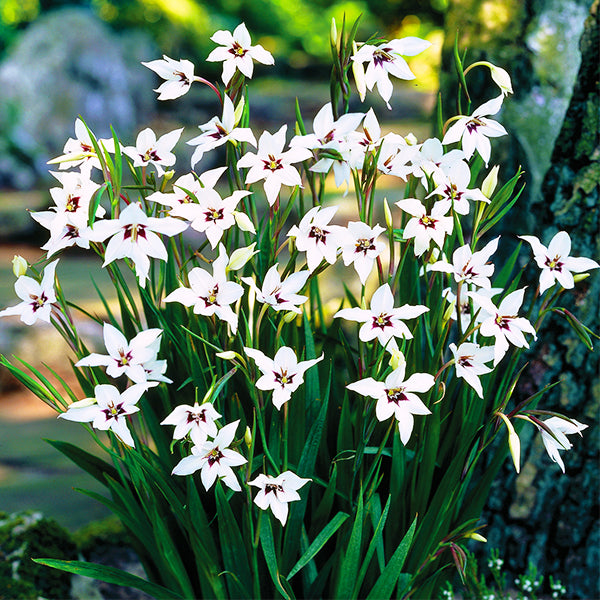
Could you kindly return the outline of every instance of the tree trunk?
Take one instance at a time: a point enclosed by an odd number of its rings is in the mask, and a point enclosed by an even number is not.
[[[447,73],[452,67],[451,58],[456,28],[459,23],[459,47],[469,49],[467,64],[486,59],[511,71],[516,98],[508,100],[500,119],[519,145],[506,149],[506,175],[520,163],[528,173],[528,193],[514,210],[519,221],[508,225],[510,232],[535,234],[545,245],[558,230],[566,230],[573,239],[572,256],[587,256],[600,261],[599,213],[600,151],[598,136],[600,117],[599,61],[599,2],[572,2],[552,0],[533,2],[467,0],[450,4],[448,16],[446,50],[442,58]],[[600,487],[598,418],[600,403],[598,340],[591,354],[566,322],[554,314],[545,324],[530,359],[529,369],[522,379],[521,394],[527,396],[552,381],[562,381],[540,401],[544,408],[555,410],[590,425],[581,439],[573,439],[573,449],[563,454],[567,475],[548,459],[539,435],[526,426],[521,433],[523,467],[518,477],[508,462],[494,486],[484,514],[489,548],[498,546],[509,576],[524,573],[530,560],[543,575],[560,579],[567,589],[566,598],[599,598],[600,535],[598,494]],[[599,331],[600,276],[597,271],[571,291],[565,292],[560,304],[575,313],[591,330]],[[473,80],[474,108],[491,96],[481,97],[490,83],[483,68],[480,81]],[[589,9],[588,19],[581,18],[579,51],[567,38],[577,39],[577,18]],[[449,98],[449,74],[443,81],[443,97]],[[536,285],[538,275],[531,270],[530,285]]]

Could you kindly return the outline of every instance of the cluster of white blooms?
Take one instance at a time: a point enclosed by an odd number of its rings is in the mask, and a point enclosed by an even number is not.
[[[103,257],[103,266],[124,258],[133,266],[142,289],[151,277],[151,259],[168,260],[164,239],[191,229],[202,234],[216,253],[211,272],[199,266],[182,267],[179,288],[166,290],[165,303],[177,302],[192,309],[192,314],[226,323],[229,337],[238,334],[240,300],[248,293],[266,309],[300,314],[308,297],[302,293],[312,277],[341,259],[346,267],[352,266],[363,288],[363,305],[340,309],[333,317],[360,323],[359,342],[380,347],[391,354],[392,372],[379,371],[348,385],[349,390],[376,400],[375,415],[380,422],[395,417],[403,445],[410,442],[415,416],[432,413],[419,394],[430,394],[440,374],[406,373],[406,362],[397,342],[408,345],[414,334],[405,321],[412,321],[431,310],[425,305],[399,304],[396,286],[381,279],[366,308],[365,286],[387,246],[379,238],[388,232],[390,245],[400,242],[424,263],[424,278],[440,272],[449,285],[442,294],[452,306],[447,318],[456,321],[459,335],[445,346],[448,363],[481,399],[486,394],[480,378],[492,372],[512,346],[528,348],[528,336],[536,337],[535,328],[525,316],[519,316],[526,288],[509,292],[491,286],[495,266],[489,261],[498,248],[499,237],[477,250],[474,242],[448,247],[460,217],[478,212],[490,203],[494,184],[472,188],[469,161],[477,152],[487,167],[492,153],[490,139],[507,134],[503,126],[488,117],[498,114],[511,84],[505,71],[489,65],[501,93],[472,112],[453,118],[442,140],[432,138],[420,143],[414,137],[382,132],[374,112],[344,114],[336,119],[331,102],[324,105],[313,118],[312,133],[295,135],[287,142],[287,126],[255,136],[251,129],[239,126],[245,108],[241,98],[236,107],[227,92],[238,76],[252,77],[254,61],[272,65],[273,56],[259,45],[253,45],[243,23],[232,32],[218,31],[211,39],[220,45],[207,59],[223,62],[222,112],[199,127],[201,134],[186,142],[194,146],[190,170],[173,181],[171,191],[165,191],[169,177],[140,203],[122,197],[127,206],[108,215],[95,200],[102,186],[91,179],[94,170],[107,173],[99,154],[121,152],[140,170],[145,184],[148,168],[160,179],[177,162],[173,150],[184,132],[180,128],[158,137],[150,128],[140,132],[134,146],[115,147],[116,140],[96,140],[81,120],[75,122],[75,137],[67,141],[62,155],[53,161],[61,170],[53,174],[63,187],[50,190],[55,206],[32,215],[51,235],[44,247],[48,258],[70,246],[93,247]],[[348,189],[368,164],[376,175],[417,180],[419,196],[396,201],[401,228],[394,229],[388,208],[385,228],[368,218],[335,225],[337,206],[313,205],[284,233],[301,267],[293,263],[280,272],[277,263],[268,265],[263,278],[233,275],[255,254],[254,244],[227,254],[225,241],[255,235],[259,224],[248,207],[255,203],[250,186],[260,181],[267,201],[264,208],[277,215],[287,187],[294,193],[312,175],[332,173],[336,186]],[[126,420],[147,388],[171,381],[165,376],[167,363],[158,359],[162,330],[149,328],[129,340],[113,325],[104,324],[106,355],[92,354],[76,362],[77,367],[105,367],[108,377],[126,376],[133,383],[122,392],[108,384],[96,385],[94,398],[76,403],[60,416],[114,432],[125,445],[135,445]],[[161,423],[175,426],[174,439],[192,441],[191,454],[179,462],[172,473],[185,476],[198,470],[207,491],[218,478],[234,492],[242,488],[232,468],[249,462],[241,453],[231,448],[239,420],[217,428],[220,415],[209,401],[199,405],[179,405]],[[375,87],[389,107],[393,89],[389,75],[406,80],[414,77],[403,57],[422,53],[430,44],[415,37],[378,44],[360,44],[351,58],[360,95]],[[303,382],[304,373],[324,358],[299,361],[292,348],[280,346],[272,359],[254,347],[256,340],[245,340],[244,351],[261,373],[252,372],[244,356],[242,362],[258,390],[272,393],[272,403],[279,411]],[[570,257],[570,237],[560,231],[546,248],[533,236],[520,236],[531,245],[540,269],[540,295],[556,284],[572,289],[573,275],[600,266],[590,259]],[[20,315],[22,322],[49,321],[57,308],[54,284],[57,259],[47,265],[39,281],[20,272],[14,289],[23,302],[0,312],[0,316]],[[277,476],[262,474],[247,483],[260,488],[254,502],[286,523],[289,502],[300,499],[297,490],[308,481],[287,470]],[[157,90],[161,101],[183,96],[196,81],[192,62],[166,57],[144,64],[165,80]],[[228,144],[239,154],[229,172],[245,184],[225,198],[214,188],[228,167],[195,172],[205,154]],[[581,431],[586,425],[554,417],[544,422],[536,422],[550,456],[565,470],[557,450],[571,447],[565,435]]]

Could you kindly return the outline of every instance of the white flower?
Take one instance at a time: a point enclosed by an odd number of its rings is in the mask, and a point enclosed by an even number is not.
[[[376,411],[376,417],[380,422],[394,416],[398,422],[398,427],[402,443],[406,445],[410,438],[414,424],[414,415],[426,415],[432,413],[415,393],[425,393],[433,387],[435,380],[432,375],[425,373],[416,373],[412,375],[405,381],[405,363],[400,363],[400,365],[386,377],[385,382],[380,382],[370,377],[357,381],[345,387],[364,396],[368,396],[377,400]]]
[[[413,198],[409,198],[395,203],[402,211],[409,213],[413,217],[407,223],[404,229],[403,238],[407,240],[414,239],[414,250],[415,256],[421,256],[429,247],[432,239],[438,247],[442,250],[446,235],[451,234],[453,229],[453,218],[450,216],[446,216],[450,207],[449,203],[445,202],[436,202],[428,215],[425,206],[417,199]]]
[[[134,447],[134,441],[127,425],[127,416],[139,411],[139,407],[135,405],[149,386],[142,384],[134,385],[128,388],[121,394],[116,387],[106,384],[96,385],[94,392],[96,403],[86,406],[69,408],[66,412],[59,414],[59,418],[77,422],[90,422],[93,428],[106,431],[110,429],[124,444]]]
[[[390,352],[397,349],[397,344],[394,338],[398,337],[410,340],[413,336],[402,320],[416,318],[430,309],[421,305],[412,306],[404,305],[394,309],[394,299],[389,284],[386,283],[376,290],[371,299],[370,310],[362,309],[357,307],[339,310],[333,318],[342,318],[353,321],[364,323],[360,329],[359,336],[361,341],[366,342],[376,339]]]
[[[192,455],[183,458],[175,467],[172,473],[176,475],[189,475],[200,469],[202,483],[207,491],[218,478],[233,491],[241,491],[241,487],[231,467],[245,464],[248,460],[237,452],[228,448],[233,441],[239,421],[238,419],[222,428],[212,441],[207,441],[192,447]]]
[[[567,232],[561,231],[554,236],[547,247],[543,246],[535,236],[518,236],[531,245],[536,262],[542,270],[540,276],[540,294],[542,294],[557,282],[565,289],[570,289],[574,287],[574,281],[572,273],[578,273],[600,267],[598,263],[591,259],[584,257],[570,257],[571,245],[570,237]]]
[[[211,37],[212,41],[222,46],[213,50],[207,57],[207,61],[214,62],[223,61],[222,79],[225,85],[229,83],[237,68],[242,74],[251,79],[253,73],[253,60],[268,65],[274,64],[273,56],[260,45],[251,46],[251,39],[245,24],[242,23],[235,28],[233,34],[226,30],[219,30]]]
[[[292,501],[301,500],[300,496],[297,491],[312,479],[306,478],[302,478],[288,470],[276,477],[263,474],[259,475],[248,484],[261,488],[254,499],[255,504],[264,511],[270,507],[275,517],[280,521],[282,525],[285,525],[288,514],[288,503]]]
[[[16,305],[0,311],[0,317],[5,316],[19,316],[21,321],[29,326],[35,323],[38,319],[49,323],[51,314],[52,306],[56,301],[54,288],[55,272],[58,261],[58,259],[45,267],[43,273],[41,283],[28,276],[24,275],[17,278],[14,286],[16,295],[23,301]]]
[[[419,148],[417,153],[412,156],[412,173],[415,177],[419,177],[423,185],[427,190],[428,182],[428,178],[435,174],[443,173],[455,162],[464,159],[464,151],[457,149],[453,149],[445,154],[441,141],[437,138],[429,138],[422,143]]]
[[[165,298],[164,302],[178,302],[188,307],[193,306],[193,313],[208,316],[215,315],[229,324],[233,333],[237,332],[238,316],[229,305],[237,301],[243,294],[243,286],[227,280],[226,269],[229,259],[224,246],[219,244],[219,257],[213,261],[213,273],[212,277],[206,270],[199,267],[193,268],[188,275],[190,288],[181,287],[171,293]]]
[[[157,233],[171,236],[179,234],[187,228],[187,223],[171,217],[148,217],[141,207],[141,202],[129,204],[120,214],[118,219],[100,221],[94,224],[93,228],[92,241],[100,242],[110,238],[105,250],[103,267],[117,259],[129,258],[134,262],[137,276],[141,286],[144,287],[149,274],[150,264],[149,256],[165,261],[168,257],[167,250]]]
[[[364,285],[368,277],[372,270],[375,260],[383,251],[385,247],[383,243],[376,241],[378,236],[386,230],[377,224],[372,229],[365,223],[358,221],[357,222],[351,221],[342,232],[341,240],[342,258],[346,266],[353,264],[354,268],[359,276],[360,281]]]
[[[306,252],[306,259],[309,272],[313,272],[324,259],[330,264],[335,264],[337,257],[337,251],[340,246],[341,226],[328,225],[337,210],[337,206],[325,207],[318,206],[310,209],[301,220],[298,226],[294,225],[288,232],[287,237],[295,237],[296,246],[299,251]]]
[[[123,147],[123,153],[130,157],[133,161],[133,167],[145,167],[151,163],[155,166],[158,176],[162,177],[164,173],[163,167],[169,167],[174,165],[176,161],[176,157],[171,151],[180,138],[183,128],[178,129],[165,134],[157,139],[155,134],[152,129],[146,128],[139,133],[136,139],[136,146]]]
[[[199,445],[207,441],[209,435],[214,438],[217,434],[217,428],[214,421],[222,416],[215,409],[211,402],[204,402],[201,406],[196,402],[193,406],[187,405],[178,405],[161,423],[161,425],[174,425],[175,429],[172,437],[177,440],[183,438],[189,433],[191,439],[195,445]]]
[[[146,362],[155,361],[162,330],[157,328],[145,330],[139,333],[130,341],[115,327],[109,323],[105,323],[103,329],[103,338],[108,355],[93,353],[80,360],[74,365],[78,367],[107,366],[106,372],[110,377],[117,378],[124,374],[135,383],[144,383],[149,379],[145,368]]]
[[[392,109],[389,103],[393,90],[393,85],[389,78],[390,75],[401,79],[410,80],[415,78],[403,56],[415,56],[429,47],[432,43],[416,37],[407,37],[400,39],[395,39],[376,46],[364,43],[351,58],[354,62],[368,63],[365,74],[365,85],[370,90],[377,84],[377,90],[389,109]]]
[[[305,371],[323,359],[323,355],[315,359],[298,362],[296,355],[291,348],[284,346],[279,349],[273,359],[268,358],[265,354],[258,350],[250,348],[244,348],[246,354],[255,361],[262,374],[255,384],[257,388],[265,391],[273,390],[272,400],[275,407],[279,410],[284,403],[290,400],[292,393],[297,390],[302,383]]]
[[[263,179],[265,193],[270,206],[275,204],[282,185],[291,186],[301,186],[301,178],[296,168],[290,166],[294,163],[300,162],[312,156],[311,152],[304,148],[293,148],[284,152],[287,125],[283,125],[274,135],[266,131],[259,137],[257,153],[249,152],[240,158],[237,164],[238,168],[249,168],[245,181],[247,185]]]
[[[230,98],[226,95],[223,96],[223,115],[221,119],[215,116],[211,120],[204,124],[199,126],[202,134],[188,141],[187,144],[197,146],[192,156],[191,161],[192,168],[200,161],[204,153],[222,145],[229,141],[247,142],[256,147],[256,140],[250,128],[236,128],[237,122],[236,122],[234,106]]]
[[[255,291],[257,301],[262,303],[269,304],[275,311],[292,311],[300,315],[301,311],[297,306],[307,301],[307,296],[297,294],[304,286],[311,272],[305,270],[291,274],[282,281],[277,268],[279,264],[275,264],[267,272],[264,279],[262,289],[258,288],[252,279],[244,277],[240,278]]]
[[[465,342],[458,347],[453,343],[448,346],[454,358],[457,377],[463,378],[476,392],[480,398],[483,398],[483,391],[479,376],[490,372],[493,370],[484,364],[494,359],[494,348],[490,346],[486,347],[481,347],[477,344]]]
[[[503,94],[483,104],[472,112],[472,116],[461,116],[447,131],[442,141],[444,145],[461,141],[461,146],[466,158],[470,159],[476,149],[487,166],[490,158],[491,150],[490,137],[496,137],[507,135],[505,128],[499,123],[487,118],[483,115],[495,115],[500,110],[504,98]]]
[[[453,275],[456,282],[463,282],[488,289],[491,289],[491,285],[490,278],[494,271],[494,265],[488,262],[489,258],[496,250],[498,245],[499,237],[491,241],[483,248],[477,252],[473,252],[468,244],[460,247],[454,251],[451,264],[446,261],[438,261],[427,268],[432,270],[445,272]]]
[[[177,98],[188,92],[194,79],[194,64],[188,60],[174,60],[163,54],[163,59],[160,59],[148,62],[142,62],[141,64],[152,70],[165,80],[155,91],[159,93],[158,100],[168,100]]]
[[[529,321],[523,317],[516,316],[523,302],[525,287],[507,295],[497,307],[487,298],[475,292],[466,292],[482,310],[476,318],[481,323],[479,331],[483,337],[495,337],[494,356],[494,367],[499,363],[509,347],[509,342],[518,347],[530,347],[523,334],[530,333],[536,338],[535,330]]]
[[[558,450],[568,450],[572,448],[572,445],[566,436],[581,432],[589,426],[575,420],[553,416],[544,421],[544,425],[548,427],[552,433],[552,435],[540,426],[537,426],[542,436],[542,440],[549,456],[554,462],[558,463],[564,474],[565,466]]]

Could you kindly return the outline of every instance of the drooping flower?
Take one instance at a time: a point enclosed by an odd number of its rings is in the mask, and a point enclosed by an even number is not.
[[[275,311],[292,311],[300,315],[301,311],[298,306],[306,301],[308,297],[297,293],[304,287],[310,274],[307,270],[297,272],[291,274],[282,281],[277,268],[279,264],[275,264],[270,268],[266,274],[263,282],[262,289],[258,288],[252,279],[245,277],[241,277],[242,281],[248,285],[255,291],[257,301],[262,303],[269,304]]]
[[[174,165],[176,161],[176,157],[171,151],[180,138],[183,128],[177,129],[165,134],[157,139],[156,135],[152,129],[146,128],[139,133],[136,139],[136,145],[124,147],[122,152],[133,160],[133,167],[145,167],[151,164],[155,166],[158,177],[162,177],[164,173],[164,167],[169,167]]]
[[[21,321],[27,325],[33,325],[38,319],[49,323],[50,321],[52,306],[56,301],[56,297],[54,288],[55,272],[58,260],[53,262],[48,264],[44,269],[41,281],[40,283],[31,277],[24,275],[17,278],[14,286],[16,295],[21,298],[22,302],[12,307],[8,307],[0,312],[0,317],[5,316],[19,316]]]
[[[581,432],[589,426],[572,419],[562,418],[557,416],[553,416],[543,421],[544,425],[551,430],[552,435],[547,431],[541,427],[537,426],[542,436],[542,440],[545,448],[550,458],[559,465],[564,474],[565,466],[559,452],[561,450],[569,450],[573,446],[566,436]]]
[[[84,403],[69,407],[67,411],[57,417],[76,422],[90,422],[93,428],[106,431],[111,430],[124,444],[134,447],[134,440],[127,426],[127,416],[139,411],[137,404],[143,394],[148,390],[149,384],[137,384],[129,387],[121,394],[116,387],[106,384],[101,384],[94,387],[94,397],[96,401],[92,404]]]
[[[193,406],[187,405],[178,405],[161,423],[161,425],[174,425],[175,429],[172,437],[177,440],[184,438],[189,433],[191,439],[195,445],[199,445],[207,441],[209,436],[214,438],[218,434],[215,420],[222,416],[215,409],[211,402],[204,402],[201,406],[196,402]]]
[[[372,270],[375,260],[383,251],[385,247],[383,243],[376,240],[385,230],[385,229],[377,224],[372,228],[360,221],[351,221],[342,232],[341,239],[342,258],[346,266],[353,265],[363,286]]]
[[[163,59],[140,63],[158,74],[161,78],[167,80],[153,91],[159,92],[158,100],[170,100],[182,96],[188,92],[194,79],[194,64],[188,60],[174,60],[163,54]]]
[[[357,381],[346,386],[347,388],[360,394],[377,400],[376,409],[376,416],[379,421],[384,421],[392,416],[396,418],[402,443],[406,446],[411,436],[414,424],[414,415],[426,415],[432,413],[415,393],[426,393],[433,387],[435,380],[432,375],[425,373],[415,373],[405,380],[405,369],[406,363],[401,361],[398,367],[387,376],[384,382],[380,382],[370,377]]]
[[[74,366],[81,367],[106,366],[106,372],[110,377],[117,378],[124,374],[135,383],[144,383],[149,379],[145,367],[147,363],[156,359],[160,337],[162,333],[162,329],[154,328],[142,331],[129,341],[122,332],[109,323],[104,323],[103,330],[103,338],[108,355],[93,353],[78,361]]]
[[[165,298],[164,302],[178,302],[193,309],[193,313],[208,316],[215,315],[229,324],[233,333],[237,332],[238,316],[229,305],[235,302],[242,296],[244,291],[241,285],[227,280],[226,269],[229,259],[224,246],[219,244],[219,257],[213,261],[213,273],[212,277],[206,270],[199,267],[193,268],[188,275],[190,287],[181,287],[171,293]]]
[[[491,144],[489,138],[507,135],[505,128],[499,123],[486,117],[486,115],[495,115],[501,108],[504,98],[503,92],[498,97],[486,102],[472,112],[471,116],[462,116],[453,123],[446,132],[442,141],[443,145],[459,142],[467,160],[477,150],[487,166],[491,155]]]
[[[377,289],[372,296],[369,310],[356,307],[340,310],[333,317],[364,323],[360,329],[359,334],[360,341],[367,342],[376,339],[391,352],[397,349],[396,337],[411,339],[413,335],[403,321],[407,319],[413,319],[430,310],[426,306],[418,305],[404,305],[395,309],[393,294],[387,282]]]
[[[275,407],[279,410],[284,403],[290,400],[292,393],[297,390],[302,383],[305,372],[324,358],[324,354],[315,359],[298,362],[296,355],[291,348],[284,346],[279,349],[272,360],[259,350],[250,348],[244,348],[246,354],[255,361],[262,374],[255,384],[257,388],[266,391],[274,390],[272,400]]]
[[[241,22],[232,33],[226,30],[218,30],[210,39],[221,46],[210,53],[206,60],[210,62],[216,62],[223,61],[222,79],[224,84],[228,85],[236,70],[240,71],[244,76],[251,78],[253,74],[253,60],[268,65],[274,64],[273,56],[259,44],[252,46],[250,36],[245,24]]]
[[[308,159],[312,156],[311,152],[304,148],[293,148],[287,151],[283,151],[285,144],[287,125],[283,125],[274,135],[265,130],[258,140],[258,148],[256,153],[250,152],[241,157],[237,164],[238,168],[249,168],[245,181],[246,184],[251,184],[264,179],[264,190],[270,206],[275,204],[282,185],[291,186],[301,186],[302,181],[299,173],[292,164]]]
[[[102,242],[111,237],[105,250],[103,267],[117,259],[128,258],[134,262],[137,276],[141,286],[144,287],[149,273],[150,265],[149,256],[165,261],[169,258],[166,249],[157,233],[170,236],[179,234],[187,228],[187,224],[181,220],[170,217],[148,217],[138,202],[129,205],[121,211],[118,219],[103,220],[95,223],[93,227],[92,241]]]
[[[175,467],[171,473],[182,476],[188,475],[200,470],[202,483],[207,491],[218,478],[233,491],[241,491],[241,487],[232,468],[246,463],[247,459],[237,452],[229,448],[234,439],[239,420],[236,420],[220,429],[214,440],[192,446],[192,455],[183,458]]]
[[[329,224],[338,207],[334,206],[326,207],[318,206],[310,209],[301,220],[299,224],[291,227],[287,235],[289,237],[295,237],[296,248],[302,252],[306,252],[306,259],[309,272],[313,272],[324,259],[330,264],[334,264],[337,258],[337,251],[340,247],[340,240],[342,232],[342,227]]]
[[[426,207],[416,198],[408,198],[395,203],[399,208],[413,217],[407,223],[404,229],[403,238],[407,240],[414,239],[414,256],[420,256],[428,250],[432,239],[441,250],[443,246],[446,235],[451,235],[453,228],[453,220],[452,216],[446,216],[450,208],[449,202],[436,202],[428,214]]]
[[[494,349],[492,346],[482,347],[477,344],[466,342],[457,347],[454,343],[449,344],[449,348],[454,358],[457,377],[462,378],[474,389],[480,398],[483,398],[483,391],[479,376],[490,372],[493,370],[484,364],[494,359]]]
[[[415,77],[403,56],[414,56],[421,53],[432,44],[428,41],[415,37],[407,37],[400,39],[395,39],[376,46],[368,44],[362,44],[351,58],[354,62],[366,63],[365,80],[366,87],[371,91],[376,84],[379,93],[389,109],[391,109],[389,101],[393,92],[393,85],[390,79],[390,75],[405,80],[411,80]]]
[[[251,144],[256,147],[256,140],[250,128],[236,128],[237,123],[235,116],[235,110],[231,100],[226,94],[223,98],[223,115],[221,119],[215,116],[211,120],[204,124],[199,126],[202,134],[188,141],[189,145],[197,146],[192,155],[191,161],[192,169],[205,153],[224,144],[229,141],[246,142]]]
[[[600,266],[596,261],[585,257],[573,257],[569,256],[571,249],[571,239],[567,232],[561,230],[552,239],[547,248],[534,236],[523,235],[518,237],[531,245],[536,262],[541,269],[540,280],[540,294],[542,294],[557,282],[565,289],[570,289],[574,287],[574,281],[572,273],[580,273]]]
[[[468,244],[463,245],[454,251],[451,264],[446,261],[438,261],[427,268],[432,270],[445,272],[454,275],[454,278],[457,283],[462,282],[491,290],[491,285],[490,278],[494,271],[494,265],[488,262],[491,255],[496,251],[499,240],[498,236],[479,251],[473,252]]]
[[[301,498],[297,491],[312,479],[308,478],[302,478],[288,470],[275,477],[269,475],[261,474],[247,483],[261,489],[254,498],[255,504],[263,510],[271,509],[275,517],[280,521],[282,525],[285,525],[288,514],[288,503],[294,501],[300,500]]]
[[[481,322],[479,332],[483,337],[495,337],[494,354],[494,367],[499,363],[509,347],[509,343],[519,347],[530,347],[523,333],[531,333],[536,340],[536,331],[526,318],[517,316],[524,299],[525,287],[514,291],[506,296],[497,308],[489,298],[475,292],[466,292],[481,309],[476,319]]]

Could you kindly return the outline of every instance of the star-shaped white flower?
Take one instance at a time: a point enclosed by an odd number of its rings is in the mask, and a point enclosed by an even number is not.
[[[158,176],[162,177],[164,173],[164,167],[169,167],[174,165],[176,161],[176,157],[171,151],[180,138],[183,128],[178,129],[165,134],[157,139],[156,135],[152,129],[146,128],[139,133],[136,139],[136,146],[123,147],[123,153],[130,157],[133,161],[133,167],[145,167],[151,164],[155,166]]]
[[[523,302],[525,287],[514,291],[506,296],[497,308],[490,299],[476,292],[467,293],[481,309],[476,319],[481,322],[479,332],[483,337],[495,337],[494,354],[494,367],[500,362],[509,347],[509,343],[517,347],[530,347],[523,333],[530,333],[537,340],[536,332],[530,322],[524,317],[518,317],[518,312]]]
[[[600,267],[596,261],[585,257],[573,257],[569,256],[571,249],[571,240],[567,232],[561,230],[552,239],[546,249],[535,236],[517,236],[531,245],[536,262],[542,270],[540,276],[540,294],[542,294],[557,282],[565,289],[570,289],[574,287],[574,281],[572,273],[578,273]]]
[[[415,77],[403,56],[414,56],[421,53],[432,44],[428,41],[415,37],[407,37],[400,39],[395,39],[376,46],[368,44],[362,44],[356,53],[351,57],[353,61],[363,64],[368,62],[365,73],[365,86],[371,91],[376,84],[379,93],[389,109],[391,109],[389,101],[393,92],[393,85],[390,79],[390,75],[405,80],[411,80]]]
[[[265,354],[258,350],[250,348],[244,348],[245,353],[254,360],[262,374],[255,384],[257,388],[266,391],[273,390],[272,400],[275,407],[279,410],[284,403],[290,400],[292,394],[303,382],[304,372],[325,358],[323,355],[315,359],[298,362],[296,355],[291,348],[284,346],[279,349],[273,359],[268,358]]]
[[[487,166],[490,158],[491,148],[490,137],[496,137],[507,135],[505,128],[498,122],[489,119],[484,115],[495,115],[501,108],[504,98],[503,92],[497,97],[483,104],[472,112],[472,116],[462,116],[447,130],[442,141],[444,145],[460,141],[462,149],[467,159],[477,150]]]
[[[206,60],[212,62],[223,61],[222,79],[225,85],[228,85],[236,70],[240,71],[244,76],[251,78],[253,74],[253,60],[268,65],[274,64],[273,56],[259,44],[252,46],[250,36],[245,24],[241,22],[232,33],[226,30],[218,30],[210,39],[221,46],[210,53]]]
[[[282,185],[291,186],[301,186],[301,177],[296,168],[291,165],[307,159],[312,156],[311,152],[304,148],[293,148],[287,151],[282,151],[285,145],[287,125],[283,125],[274,135],[265,130],[258,140],[258,148],[256,153],[250,152],[241,157],[237,164],[238,168],[249,168],[245,181],[246,184],[251,184],[264,179],[264,190],[270,206],[275,204]]]
[[[167,251],[161,239],[157,234],[172,236],[183,232],[187,227],[186,222],[170,217],[148,217],[138,202],[129,205],[121,211],[118,219],[103,220],[95,223],[93,229],[92,241],[101,242],[110,237],[105,250],[103,267],[117,259],[128,258],[134,262],[137,276],[141,286],[144,287],[149,274],[150,264],[149,256],[155,258],[166,261],[168,257]]]
[[[222,145],[229,141],[246,142],[256,147],[256,140],[250,128],[236,128],[237,123],[235,117],[235,110],[231,99],[226,95],[223,96],[223,115],[221,119],[215,116],[211,120],[204,124],[199,126],[202,134],[188,141],[189,145],[196,145],[191,161],[192,169],[200,161],[202,157],[206,152]]]
[[[363,286],[372,270],[375,260],[383,251],[385,247],[383,243],[376,240],[385,230],[385,229],[377,224],[372,228],[365,223],[358,221],[351,221],[343,231],[341,238],[342,258],[346,266],[353,265]]]
[[[412,339],[413,335],[403,321],[407,319],[413,319],[428,311],[428,307],[420,305],[405,305],[395,308],[393,294],[387,282],[377,289],[372,296],[369,310],[356,307],[340,310],[333,317],[364,323],[360,329],[359,334],[360,341],[367,342],[376,339],[390,352],[398,349],[395,338]]]
[[[589,426],[575,420],[554,416],[543,421],[544,425],[551,430],[552,435],[540,426],[537,427],[542,436],[542,440],[545,448],[550,458],[559,465],[564,474],[565,466],[559,452],[561,450],[569,450],[573,446],[566,436],[579,433]]]
[[[395,203],[399,208],[413,217],[407,223],[404,229],[403,238],[407,240],[414,239],[414,256],[420,256],[428,250],[432,239],[438,247],[442,250],[446,235],[451,235],[453,228],[453,220],[452,216],[446,216],[450,208],[449,202],[436,202],[429,213],[426,208],[418,199],[408,198]]]
[[[337,206],[324,207],[318,206],[310,209],[301,220],[299,224],[291,227],[287,235],[289,237],[295,237],[295,243],[298,250],[306,253],[306,259],[309,272],[313,272],[324,259],[330,264],[335,264],[337,257],[337,251],[340,247],[343,228],[339,226],[329,224],[337,210]]]
[[[188,275],[190,287],[181,287],[171,293],[165,298],[164,302],[178,302],[193,309],[193,313],[208,316],[216,315],[220,319],[226,321],[229,325],[233,334],[237,331],[238,316],[229,305],[236,302],[242,296],[244,291],[241,285],[227,280],[226,270],[229,260],[224,246],[219,244],[219,257],[213,261],[213,273],[212,277],[206,270],[199,267],[193,268]]]
[[[56,297],[54,288],[55,272],[58,261],[58,259],[46,266],[43,272],[41,283],[31,277],[23,275],[17,278],[14,286],[15,292],[22,302],[12,307],[8,307],[0,312],[0,317],[5,316],[19,316],[21,321],[27,325],[33,325],[38,319],[49,323],[51,314],[52,306],[56,301]]]
[[[494,348],[491,346],[481,348],[478,344],[466,342],[457,347],[453,342],[448,346],[454,358],[457,377],[462,378],[474,389],[480,398],[483,398],[483,391],[479,376],[490,372],[493,370],[484,364],[494,359]]]
[[[182,476],[191,474],[201,469],[201,480],[207,491],[218,478],[233,491],[241,491],[241,487],[232,468],[246,463],[247,459],[237,452],[229,448],[234,439],[239,420],[236,420],[220,429],[214,440],[201,443],[192,447],[192,455],[183,458],[173,469],[173,474]]]
[[[479,251],[473,252],[468,244],[463,245],[454,251],[452,259],[452,263],[445,261],[438,261],[427,268],[432,270],[445,272],[453,275],[456,282],[463,282],[488,289],[492,289],[490,279],[494,271],[494,265],[488,261],[492,254],[496,251],[499,240],[498,236]]]
[[[110,377],[117,378],[124,374],[135,383],[144,383],[149,379],[145,367],[146,363],[155,360],[160,343],[161,329],[155,328],[142,331],[129,341],[119,329],[106,322],[103,327],[103,338],[108,355],[93,353],[78,361],[75,366],[80,367],[107,366],[106,372]]]
[[[310,274],[307,270],[297,272],[291,274],[282,281],[277,268],[279,264],[274,264],[267,272],[264,279],[262,289],[258,288],[253,280],[246,277],[241,277],[242,281],[248,285],[255,291],[257,301],[262,303],[269,304],[275,311],[291,311],[300,315],[301,311],[297,306],[308,300],[307,296],[297,294],[304,286]]]
[[[288,470],[276,477],[263,474],[258,475],[255,479],[248,483],[261,489],[254,498],[255,504],[263,510],[271,509],[275,517],[280,521],[282,525],[285,525],[288,514],[288,503],[292,501],[296,501],[301,499],[297,491],[312,479],[306,478],[302,478]]]
[[[132,436],[127,426],[127,421],[126,417],[140,410],[136,404],[149,386],[148,384],[139,384],[128,387],[122,394],[114,385],[102,384],[94,387],[94,403],[90,404],[84,401],[76,403],[70,407],[66,412],[59,414],[59,418],[77,422],[90,422],[94,428],[105,431],[110,430],[125,444],[134,448],[135,444]]]
[[[433,387],[435,380],[432,375],[425,373],[415,373],[405,380],[405,362],[401,361],[398,367],[387,376],[384,382],[380,382],[370,377],[357,381],[345,387],[360,394],[377,400],[376,411],[376,416],[379,421],[384,421],[392,416],[396,418],[402,443],[406,445],[410,438],[414,424],[414,415],[426,415],[432,413],[415,393],[425,393]]]
[[[167,80],[153,91],[159,92],[158,100],[169,100],[177,98],[187,93],[195,79],[194,72],[194,64],[188,60],[174,60],[163,54],[163,59],[140,63],[158,74],[161,78]]]
[[[204,402],[201,406],[196,402],[193,406],[187,405],[178,405],[161,423],[161,425],[174,425],[175,429],[172,437],[177,440],[184,438],[189,433],[191,439],[195,445],[199,445],[207,441],[209,436],[214,438],[218,434],[215,420],[222,416],[215,409],[211,402]]]

